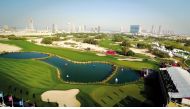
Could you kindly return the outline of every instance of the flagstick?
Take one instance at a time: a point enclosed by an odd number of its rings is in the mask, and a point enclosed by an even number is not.
[[[2,105],[5,106],[4,99],[2,96]]]
[[[13,95],[12,98],[12,107],[14,107],[13,104]]]

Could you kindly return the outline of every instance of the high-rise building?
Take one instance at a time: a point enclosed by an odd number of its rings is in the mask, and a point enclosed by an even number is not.
[[[101,29],[101,27],[99,25],[97,28],[97,33],[100,33]]]
[[[153,34],[154,34],[154,25],[152,25],[150,33]]]
[[[78,29],[78,33],[81,33],[82,32],[82,28],[79,24]]]
[[[138,35],[141,31],[140,25],[131,25],[130,28],[130,33],[135,34],[133,35]]]
[[[33,19],[31,17],[28,22],[28,25],[27,30],[30,32],[34,32],[34,26]]]
[[[122,25],[120,28],[120,33],[123,33],[124,31],[124,27]]]
[[[72,30],[71,24],[72,23],[68,22],[68,33],[71,33],[72,32],[71,28]]]
[[[56,33],[56,27],[54,23],[52,26],[52,33]]]
[[[161,34],[161,30],[162,26],[160,25],[158,29],[158,33],[156,34],[160,35]]]
[[[76,33],[76,28],[74,24],[72,24],[72,31],[70,32],[75,33]]]

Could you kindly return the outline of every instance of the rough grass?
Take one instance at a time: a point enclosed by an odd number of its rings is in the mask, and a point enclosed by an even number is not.
[[[91,52],[87,52],[76,50],[69,49],[65,48],[59,48],[47,47],[36,45],[32,43],[26,41],[16,40],[12,40],[10,41],[0,41],[2,43],[12,44],[22,48],[22,51],[34,51],[48,53],[54,54],[71,60],[76,61],[104,61],[109,62],[111,63],[120,65],[137,70],[139,70],[143,68],[150,68],[154,69],[157,68],[157,63],[149,61],[139,62],[123,61],[119,61],[115,58],[111,56],[107,56],[103,57],[97,56],[95,53]]]

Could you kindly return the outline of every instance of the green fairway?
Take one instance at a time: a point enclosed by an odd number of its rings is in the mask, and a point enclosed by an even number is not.
[[[103,57],[97,56],[95,53],[91,52],[84,52],[77,50],[68,49],[64,48],[59,48],[47,47],[36,45],[32,43],[26,41],[16,40],[12,40],[8,41],[0,41],[0,43],[3,43],[12,44],[22,48],[22,51],[34,51],[48,53],[54,54],[62,57],[68,59],[75,61],[102,61],[109,62],[115,64],[121,65],[126,67],[138,70],[141,70],[143,68],[151,68],[153,69],[158,68],[157,63],[150,61],[137,62],[123,61],[119,61],[115,58],[111,56],[107,56]]]
[[[86,84],[71,84],[65,83],[57,78],[57,69],[44,62],[38,60],[30,59],[18,60],[20,59],[8,59],[0,58],[0,70],[1,76],[0,82],[5,84],[0,84],[0,88],[7,94],[12,94],[18,97],[22,97],[26,100],[37,103],[37,106],[56,106],[56,104],[41,102],[40,96],[44,91],[56,89],[59,90],[64,89],[64,90],[68,89],[72,89],[76,88],[80,90],[80,92],[77,96],[77,98],[82,104],[82,106],[113,106],[126,97],[131,96],[139,101],[143,102],[147,99],[140,92],[144,90],[143,88],[144,82],[139,80],[138,83],[134,82],[122,85],[97,84],[96,83],[92,84],[84,83]],[[125,61],[119,61],[115,58],[111,56],[101,57],[97,56],[92,52],[84,52],[68,49],[63,48],[59,48],[45,47],[33,44],[25,41],[15,40],[9,41],[0,41],[0,43],[4,43],[11,44],[21,47],[23,51],[35,51],[49,53],[57,55],[61,57],[76,61],[105,61],[113,63],[119,66],[123,66],[137,70],[144,68],[153,68],[153,69],[157,68],[157,64],[152,61],[135,62]]]
[[[145,98],[138,92],[142,89],[139,86],[132,83],[127,85],[119,86],[115,85],[87,84],[81,85],[83,84],[67,84],[63,82],[57,78],[57,70],[53,67],[43,62],[36,60],[28,59],[30,60],[26,60],[6,59],[0,58],[0,69],[1,77],[0,82],[5,84],[0,84],[0,89],[4,91],[6,95],[7,94],[11,94],[19,98],[22,97],[26,100],[30,100],[32,102],[36,102],[38,107],[39,106],[56,106],[55,104],[45,103],[40,100],[40,96],[44,91],[56,89],[71,89],[76,88],[80,89],[80,94],[79,92],[78,98],[82,104],[82,106],[112,106],[124,97],[128,95],[135,96],[138,100],[143,101]],[[105,92],[109,92],[110,93],[106,93],[110,96],[115,96],[109,91],[111,90],[116,92],[119,96],[113,100],[106,100],[110,102],[108,103],[110,104],[102,104],[101,99],[104,99],[105,95],[104,96]],[[121,93],[116,90],[120,88],[124,90],[126,92],[122,93]],[[33,94],[35,94],[36,98],[33,98]],[[22,93],[20,93],[20,90],[22,90]],[[143,83],[140,84],[143,85]],[[136,91],[131,91],[134,90]]]
[[[114,45],[114,42],[113,41],[108,39],[109,38],[106,38],[99,41],[99,46],[107,48],[113,50],[117,51],[121,51],[121,47],[118,45]]]

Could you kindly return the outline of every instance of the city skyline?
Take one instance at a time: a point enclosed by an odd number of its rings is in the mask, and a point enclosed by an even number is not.
[[[82,25],[92,26],[92,27],[96,26],[100,26],[104,29],[108,30],[119,31],[121,26],[128,27],[133,24],[142,25],[145,29],[150,30],[152,25],[157,26],[158,31],[160,24],[164,29],[172,30],[180,34],[190,34],[189,27],[190,29],[190,23],[188,20],[190,19],[190,15],[188,12],[190,9],[189,5],[190,1],[184,0],[162,0],[158,1],[144,0],[138,1],[140,0],[111,0],[107,1],[93,0],[89,1],[85,0],[57,0],[56,2],[52,0],[34,0],[30,1],[18,0],[16,1],[9,0],[0,1],[0,25],[4,25],[15,26],[19,28],[26,28],[27,23],[29,18],[33,18],[35,28],[41,28],[52,27],[52,24],[56,24],[60,28],[66,28],[69,21],[77,26]]]

